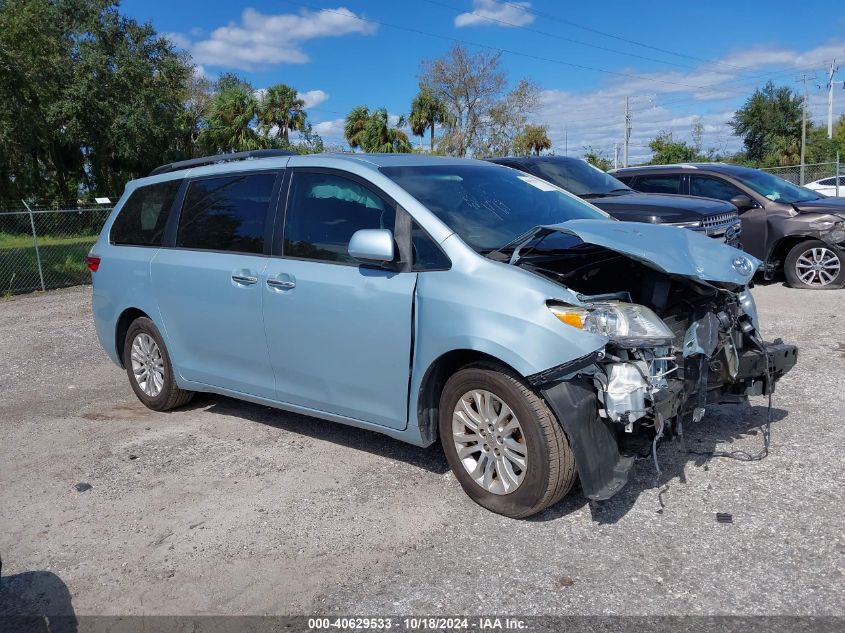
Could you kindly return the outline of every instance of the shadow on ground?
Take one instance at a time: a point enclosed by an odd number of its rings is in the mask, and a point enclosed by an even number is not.
[[[767,416],[767,406],[724,405],[710,407],[705,418],[697,424],[687,423],[683,443],[677,439],[665,440],[658,445],[657,456],[661,471],[658,477],[651,454],[651,444],[647,440],[626,450],[640,454],[630,473],[627,485],[609,501],[591,502],[583,496],[577,483],[571,492],[557,504],[530,519],[534,521],[554,520],[571,514],[589,503],[593,520],[599,523],[615,523],[627,514],[643,491],[661,487],[665,493],[670,485],[686,483],[685,470],[688,464],[705,467],[708,462],[719,457],[711,455],[716,450],[732,451],[735,440],[757,438],[759,443],[743,442],[743,449],[753,454],[763,447],[763,429]],[[449,467],[439,443],[423,448],[404,443],[381,434],[303,415],[289,413],[235,399],[209,394],[199,394],[187,408],[204,409],[214,413],[240,418],[391,459],[404,462],[438,475],[448,473]],[[772,408],[770,421],[774,424],[788,416],[786,410]],[[658,496],[660,505],[655,511],[662,512],[663,494]]]
[[[77,633],[78,623],[72,604],[72,599],[69,589],[59,576],[49,571],[30,571],[0,578],[0,630],[27,633]]]
[[[707,469],[708,463],[721,457],[712,454],[716,451],[730,452],[738,449],[733,442],[743,439],[742,448],[746,455],[757,455],[763,448],[764,441],[763,430],[767,417],[767,406],[723,405],[710,408],[702,421],[696,424],[689,423],[685,425],[683,442],[676,438],[658,443],[657,458],[661,473],[657,473],[652,456],[650,443],[644,442],[629,476],[628,484],[616,495],[606,502],[591,502],[590,507],[593,520],[599,523],[615,523],[627,514],[644,490],[659,489],[658,504],[655,508],[655,513],[662,513],[664,506],[664,494],[674,486],[686,484],[686,467],[690,464]],[[772,408],[771,419],[773,427],[787,416],[786,410]]]
[[[292,413],[223,396],[208,394],[198,394],[187,408],[203,409],[213,413],[241,418],[287,431],[410,464],[438,475],[443,475],[450,469],[438,442],[426,449],[399,441],[382,434],[313,417]]]

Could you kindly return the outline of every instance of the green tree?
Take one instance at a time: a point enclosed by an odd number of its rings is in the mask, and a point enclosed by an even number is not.
[[[514,152],[520,155],[526,155],[532,153],[538,157],[542,151],[551,149],[552,145],[548,135],[548,128],[544,125],[526,125],[523,130],[516,138],[514,142]]]
[[[426,131],[430,131],[430,151],[434,152],[435,126],[446,123],[450,118],[444,102],[427,89],[421,89],[412,102],[408,121],[413,134],[422,138]]]
[[[767,165],[790,164],[796,160],[796,147],[800,153],[802,110],[802,98],[787,87],[776,87],[770,80],[764,88],[756,90],[736,112],[729,123],[736,135],[742,137],[747,159],[756,164]]]
[[[206,152],[212,154],[225,152],[246,151],[265,148],[269,145],[266,137],[260,134],[257,129],[257,120],[258,104],[253,87],[247,82],[234,75],[227,74],[220,77],[216,84],[216,90],[209,105],[206,126],[200,138],[200,143]]]
[[[201,154],[200,139],[206,122],[212,97],[210,81],[205,77],[194,75],[187,82],[187,97],[184,103],[184,109],[180,115],[178,123],[180,133],[178,143],[181,152],[188,158],[196,158]]]
[[[390,125],[388,112],[384,107],[372,113],[365,126],[361,136],[362,142],[361,146],[366,152],[381,153],[408,153],[412,151],[412,146],[407,136],[400,128],[406,124],[404,118],[400,117],[395,127]]]
[[[302,130],[306,121],[306,114],[304,110],[304,102],[298,95],[296,89],[284,84],[278,84],[268,88],[263,94],[258,105],[257,113],[259,128],[264,136],[268,137],[272,128],[277,128],[279,135],[285,144],[289,143],[289,132]]]
[[[366,106],[356,106],[347,116],[345,122],[345,136],[351,148],[361,148],[364,152],[375,153],[408,153],[413,150],[409,138],[401,129],[406,123],[403,117],[399,118],[396,126],[390,125],[388,112],[384,107],[371,112]]]
[[[371,116],[368,106],[360,105],[353,108],[347,116],[345,120],[344,131],[344,135],[349,146],[353,149],[361,147],[362,143],[362,134],[365,127]]]
[[[613,166],[612,161],[607,157],[606,153],[591,146],[587,146],[583,148],[585,151],[584,158],[587,162],[603,171],[609,171]]]
[[[684,141],[675,141],[671,132],[660,132],[656,137],[649,142],[649,147],[653,153],[650,164],[669,164],[695,162],[702,159],[695,147],[689,145]]]
[[[174,51],[171,42],[157,34],[150,24],[141,24],[119,13],[117,2],[109,0],[0,0],[0,196],[10,198],[48,198],[55,202],[74,203],[80,195],[116,194],[128,179],[141,176],[160,163],[184,157],[181,143],[187,84],[194,70],[186,57]]]

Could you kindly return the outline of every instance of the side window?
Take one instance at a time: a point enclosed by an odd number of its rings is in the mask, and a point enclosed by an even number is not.
[[[110,232],[110,240],[112,244],[149,246],[161,246],[168,217],[182,180],[178,179],[137,188],[129,197],[117,215]]]
[[[247,174],[215,177],[192,181],[188,188],[180,217],[177,238],[178,247],[246,253],[262,253],[269,205],[276,176],[275,171],[261,174]]]
[[[411,238],[413,258],[413,265],[412,270],[416,271],[437,270],[448,270],[451,266],[451,262],[428,234],[415,222],[413,222],[411,232]]]
[[[614,174],[610,174],[612,175],[618,180],[622,182],[622,183],[626,185],[631,186],[631,182],[634,178],[631,176],[627,176],[623,175],[617,176]]]
[[[653,193],[678,194],[680,190],[681,175],[677,174],[673,175],[671,174],[661,175],[645,175],[637,177],[635,189],[642,192]]]
[[[727,201],[738,195],[746,195],[739,188],[721,179],[703,176],[692,176],[690,184],[690,195],[714,198]]]
[[[348,254],[348,243],[355,232],[362,229],[388,229],[395,232],[395,210],[368,188],[354,180],[333,174],[323,173],[298,172],[293,175],[288,202],[284,234],[284,256],[333,262],[350,263],[356,262]]]
[[[836,183],[836,177],[833,177],[824,179],[818,181],[818,185],[825,186],[834,186]]]

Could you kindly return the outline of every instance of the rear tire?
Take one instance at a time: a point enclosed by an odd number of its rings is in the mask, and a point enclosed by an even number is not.
[[[176,383],[172,366],[167,349],[160,333],[153,321],[146,317],[139,317],[129,325],[125,339],[123,358],[130,384],[138,399],[148,408],[158,411],[166,411],[186,404],[194,397],[194,392],[180,389]]]
[[[842,288],[845,283],[845,257],[842,253],[821,240],[808,240],[798,244],[789,251],[784,263],[784,272],[789,286],[795,288],[819,290],[836,289]]]
[[[466,493],[478,504],[493,512],[514,518],[524,518],[539,512],[558,501],[571,489],[576,477],[574,456],[559,422],[543,400],[527,386],[520,377],[502,366],[491,363],[479,363],[459,370],[446,382],[440,400],[439,427],[441,442],[450,467]]]

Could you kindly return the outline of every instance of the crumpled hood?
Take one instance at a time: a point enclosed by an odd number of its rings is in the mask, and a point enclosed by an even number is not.
[[[810,213],[833,214],[845,218],[845,198],[839,198],[830,197],[817,200],[803,202],[793,203],[793,206],[801,213]]]
[[[606,220],[578,219],[543,227],[544,230],[573,234],[584,242],[603,247],[628,256],[665,273],[695,278],[702,281],[742,285],[747,285],[762,262],[748,254],[704,235],[688,229],[662,225],[628,222],[610,222]]]

